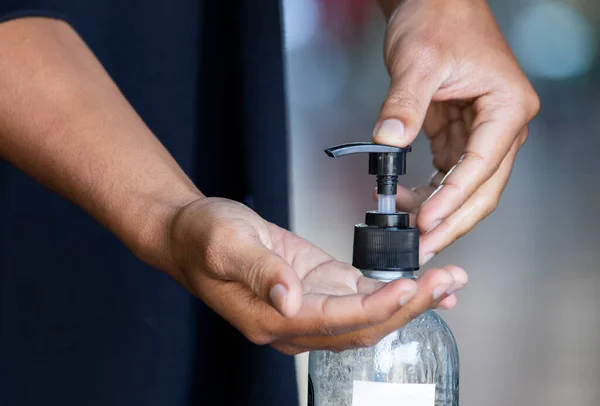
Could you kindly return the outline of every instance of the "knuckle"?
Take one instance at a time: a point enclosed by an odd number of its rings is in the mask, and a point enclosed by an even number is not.
[[[272,336],[264,331],[260,330],[251,330],[243,334],[247,339],[254,344],[261,346],[271,344],[274,340]]]
[[[367,326],[374,326],[382,323],[386,321],[393,315],[393,311],[391,309],[387,309],[374,313],[367,313],[365,316],[365,321]]]
[[[474,151],[466,151],[464,155],[461,159],[461,161],[469,160],[473,162],[477,165],[485,167],[486,165],[487,167],[488,160],[482,155],[481,154]]]
[[[270,345],[276,350],[281,353],[285,355],[292,356],[300,354],[303,352],[301,349],[296,346],[288,344],[280,343],[274,343]]]
[[[539,112],[541,105],[540,99],[536,91],[527,83],[523,86],[523,82],[519,82],[515,85],[511,86],[512,102],[518,110],[514,112],[516,119],[527,122],[531,121]]]
[[[454,190],[457,194],[464,195],[465,192],[463,186],[458,183],[453,180],[453,179],[450,178],[443,182],[443,188],[448,189]]]
[[[524,131],[523,133],[518,136],[517,140],[519,148],[523,146],[526,142],[529,136],[529,132],[528,131]]]
[[[541,102],[539,96],[535,90],[531,89],[526,95],[526,108],[528,121],[532,120],[539,112],[541,107]]]
[[[483,197],[479,197],[476,204],[482,208],[482,212],[483,216],[482,218],[488,217],[490,215],[496,210],[498,203],[498,198],[497,198],[490,196],[481,196]]]
[[[274,333],[274,325],[267,325],[265,319],[264,314],[255,314],[250,316],[248,321],[242,325],[238,327],[239,331],[251,342],[257,345],[265,345],[273,343],[279,339],[279,335]]]
[[[254,261],[249,269],[244,271],[246,274],[246,279],[249,283],[251,288],[256,291],[261,290],[260,287],[264,286],[268,275],[272,272],[271,271],[275,266],[275,257],[269,256],[262,256]]]
[[[473,151],[466,151],[460,160],[460,163],[467,161],[473,166],[473,170],[477,174],[477,178],[479,182],[481,182],[489,177],[498,170],[503,160],[492,160],[488,157],[477,152]]]
[[[375,309],[369,305],[368,296],[364,296],[362,299],[362,307],[364,315],[364,324],[368,326],[379,324],[387,320],[393,313],[395,309]]]

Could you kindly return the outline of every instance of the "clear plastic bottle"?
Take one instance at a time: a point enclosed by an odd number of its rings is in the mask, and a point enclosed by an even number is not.
[[[372,347],[334,353],[329,351],[314,351],[309,354],[309,406],[457,406],[459,393],[459,358],[455,338],[446,323],[434,311],[426,311],[404,327],[394,332]],[[399,278],[415,278],[411,272],[375,271],[363,271],[365,276],[384,281],[388,281]]]
[[[458,354],[455,339],[447,325],[435,312],[427,311],[402,328],[390,334],[373,347],[334,353],[326,351],[311,352],[309,359],[309,406],[458,406],[459,373]],[[363,270],[365,276],[383,281],[388,281],[400,278],[414,278],[413,272],[419,270],[419,229],[410,226],[408,213],[396,212],[394,207],[398,177],[406,173],[406,154],[412,149],[366,143],[350,143],[336,146],[324,151],[332,158],[359,153],[369,153],[369,174],[376,175],[379,200],[379,211],[366,213],[365,223],[355,225],[352,266]]]

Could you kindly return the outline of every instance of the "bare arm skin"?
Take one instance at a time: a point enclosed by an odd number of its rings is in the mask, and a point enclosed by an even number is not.
[[[36,180],[84,209],[121,239],[133,252],[154,266],[164,268],[164,236],[161,230],[178,209],[203,196],[182,171],[174,160],[135,112],[86,45],[66,23],[50,19],[28,18],[0,24],[0,146],[0,155]]]

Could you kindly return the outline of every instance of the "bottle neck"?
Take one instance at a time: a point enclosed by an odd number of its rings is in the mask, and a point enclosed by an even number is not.
[[[373,279],[384,282],[389,282],[398,279],[404,278],[413,279],[417,279],[413,271],[392,271],[384,270],[386,271],[380,270],[361,270],[364,276],[368,278]]]

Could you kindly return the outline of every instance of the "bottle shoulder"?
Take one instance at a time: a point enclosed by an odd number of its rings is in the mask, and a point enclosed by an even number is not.
[[[326,352],[311,352],[311,358],[316,359],[323,358],[344,358],[342,357],[365,359],[379,358],[384,354],[393,354],[398,359],[404,359],[421,358],[431,353],[441,353],[448,354],[452,357],[458,357],[458,352],[455,338],[445,321],[435,312],[429,310],[420,315],[403,327],[391,333],[373,346],[346,351],[336,354]]]
[[[443,319],[435,312],[430,310],[422,314],[403,327],[386,337],[375,346],[386,346],[392,349],[410,348],[413,347],[431,351],[455,352],[457,351],[455,338],[449,327]]]
[[[431,310],[427,310],[403,327],[397,330],[396,333],[405,336],[413,334],[422,334],[433,335],[439,334],[443,336],[447,335],[454,337],[448,325],[439,314]]]

